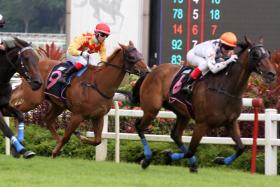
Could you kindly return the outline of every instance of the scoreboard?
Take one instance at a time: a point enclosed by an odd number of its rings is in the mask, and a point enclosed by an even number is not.
[[[235,33],[239,40],[244,40],[245,34],[254,41],[257,41],[261,35],[264,39],[264,44],[268,49],[272,51],[280,48],[280,0],[151,0],[150,8],[150,25],[149,48],[149,65],[165,63],[179,64],[186,61],[186,53],[195,45],[206,40],[214,39],[218,38],[224,32],[230,31]]]

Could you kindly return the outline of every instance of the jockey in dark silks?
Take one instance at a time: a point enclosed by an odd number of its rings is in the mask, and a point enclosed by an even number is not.
[[[3,28],[5,24],[5,20],[4,20],[2,15],[0,13],[0,28]],[[5,49],[5,47],[2,42],[0,38],[0,50],[4,51]]]
[[[0,128],[5,136],[9,138],[11,142],[12,148],[12,152],[13,156],[17,157],[21,154],[22,154],[24,158],[30,158],[36,155],[35,154],[35,153],[31,151],[27,151],[23,145],[22,143],[24,138],[24,119],[22,114],[20,113],[13,113],[13,115],[18,117],[19,124],[18,135],[16,138],[13,133],[4,120],[3,117],[6,114],[9,107],[9,94],[11,91],[11,89],[6,87],[6,83],[2,83],[2,80],[0,80]],[[3,52],[4,54],[6,49],[5,47],[0,39],[0,54],[1,56]],[[0,28],[3,28],[5,24],[5,21],[2,15],[0,13]]]

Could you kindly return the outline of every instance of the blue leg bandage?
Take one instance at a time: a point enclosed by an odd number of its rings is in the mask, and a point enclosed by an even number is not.
[[[238,157],[236,156],[238,155],[234,154],[230,156],[225,158],[224,161],[225,165],[231,165],[233,161]]]
[[[148,144],[146,139],[144,138],[145,139],[141,139],[141,141],[144,146],[144,154],[147,159],[151,159],[152,155],[152,152]]]
[[[17,152],[19,152],[24,149],[24,148],[15,136],[12,136],[10,140],[11,140],[11,142],[15,147]]]
[[[23,142],[24,138],[24,123],[22,122],[20,122],[18,126],[18,141]]]

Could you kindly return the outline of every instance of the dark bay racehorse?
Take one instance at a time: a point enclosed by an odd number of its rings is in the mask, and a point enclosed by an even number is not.
[[[144,63],[142,55],[134,46],[130,41],[128,46],[120,45],[121,47],[113,52],[113,54],[109,57],[107,61],[98,72],[95,67],[89,66],[85,73],[80,77],[75,77],[72,81],[66,92],[66,97],[69,103],[68,109],[72,112],[70,122],[65,130],[64,136],[62,139],[57,133],[53,123],[59,114],[60,115],[66,108],[64,103],[60,100],[52,96],[48,96],[47,100],[51,103],[51,107],[47,113],[43,120],[49,130],[57,143],[55,148],[52,153],[53,158],[57,156],[64,144],[68,142],[73,132],[76,130],[80,123],[86,119],[92,121],[94,125],[93,129],[95,136],[93,140],[89,139],[81,139],[85,142],[93,145],[97,145],[101,143],[101,138],[103,126],[103,116],[108,113],[112,105],[112,99],[116,91],[127,72],[130,73],[147,72],[149,67]],[[27,111],[32,109],[37,105],[41,104],[45,98],[43,91],[43,89],[34,93],[22,85],[22,89],[16,90],[14,99],[16,104],[17,97],[24,96],[26,92],[30,96],[25,98],[21,103],[16,106],[20,109]],[[45,81],[53,66],[59,63],[57,61],[45,60],[39,63],[40,68],[40,72]],[[36,105],[33,100],[34,97],[38,97]],[[47,87],[44,84],[44,89]]]
[[[0,129],[3,131],[4,135],[10,139],[12,143],[12,152],[13,156],[19,156],[19,153],[23,154],[24,158],[31,158],[36,154],[31,151],[27,151],[22,144],[24,137],[24,118],[21,112],[14,108],[15,107],[10,106],[9,102],[11,95],[12,88],[9,82],[13,75],[17,72],[26,80],[31,87],[32,90],[36,90],[40,88],[42,84],[42,80],[40,75],[38,71],[38,57],[31,46],[26,42],[15,37],[14,40],[3,41],[6,49],[5,51],[1,51],[0,56]],[[16,138],[11,130],[4,121],[3,116],[11,116],[16,117],[19,123],[18,137]]]
[[[175,74],[181,67],[177,65],[167,64],[162,64],[144,77],[140,78],[133,89],[134,102],[140,101],[140,105],[145,115],[135,124],[138,134],[144,147],[144,153],[145,157],[141,162],[142,169],[149,166],[152,156],[152,152],[150,148],[143,132],[156,117],[161,107],[171,110],[177,115],[177,121],[171,133],[171,137],[178,146],[182,152],[180,153],[174,153],[170,152],[168,155],[173,160],[177,160],[188,157],[189,161],[190,171],[197,172],[197,167],[196,160],[194,156],[201,139],[207,131],[217,127],[225,126],[233,140],[237,145],[236,153],[226,158],[222,157],[216,158],[215,162],[228,165],[243,153],[244,147],[240,138],[240,132],[237,120],[241,111],[242,99],[242,95],[247,85],[248,80],[252,72],[258,73],[269,82],[273,81],[276,75],[275,66],[269,59],[269,54],[262,44],[262,40],[259,44],[254,44],[245,37],[245,42],[239,45],[241,50],[238,54],[239,58],[238,62],[230,64],[226,69],[216,74],[209,73],[201,79],[197,81],[194,86],[191,100],[193,113],[195,117],[196,125],[194,129],[189,148],[182,143],[182,135],[185,128],[191,118],[191,113],[186,105],[178,102],[169,102],[169,94],[171,83]]]

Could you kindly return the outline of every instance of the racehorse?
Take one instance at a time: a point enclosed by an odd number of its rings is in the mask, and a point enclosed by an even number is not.
[[[31,158],[36,154],[31,151],[27,151],[22,144],[24,137],[24,118],[21,112],[16,109],[9,104],[9,101],[11,96],[12,88],[10,82],[13,75],[17,72],[24,78],[31,87],[32,90],[38,90],[42,84],[42,80],[40,75],[38,72],[38,61],[39,59],[30,44],[24,41],[14,37],[14,40],[10,40],[2,41],[5,47],[5,51],[1,51],[0,56],[0,120],[0,127],[6,137],[7,136],[11,141],[12,143],[12,155],[17,157],[22,153],[24,158]],[[19,123],[19,131],[17,139],[9,127],[8,127],[3,118],[3,116],[9,116],[16,117]]]
[[[95,136],[93,140],[84,140],[84,142],[89,143],[96,146],[100,144],[103,126],[103,116],[108,113],[111,107],[114,94],[124,77],[126,73],[136,73],[149,71],[148,66],[144,63],[142,54],[135,48],[131,41],[128,46],[122,45],[120,43],[121,48],[116,49],[111,56],[108,57],[108,62],[103,63],[104,65],[98,70],[89,64],[88,68],[81,77],[72,78],[71,85],[66,91],[67,105],[59,99],[56,98],[49,95],[45,97],[44,90],[33,92],[29,92],[29,99],[25,98],[22,103],[18,105],[18,108],[25,111],[33,109],[37,105],[41,104],[46,97],[51,104],[51,107],[46,114],[43,120],[49,130],[56,141],[56,146],[52,152],[53,159],[57,156],[64,144],[68,142],[73,132],[76,130],[80,123],[86,119],[92,121],[94,125],[93,129]],[[72,113],[70,120],[70,122],[65,130],[63,138],[58,135],[53,124],[58,115],[60,115],[67,107]],[[39,63],[41,74],[45,81],[53,66],[58,63],[50,60],[45,60]],[[22,95],[26,95],[26,88],[20,89],[14,94]],[[32,101],[35,96],[39,97],[37,104]],[[44,89],[47,87],[44,84]]]
[[[224,70],[216,74],[208,73],[201,79],[195,83],[190,101],[192,105],[191,111],[184,103],[174,101],[170,102],[170,88],[173,78],[180,68],[180,65],[166,64],[161,64],[150,73],[138,80],[133,90],[133,99],[134,103],[140,102],[140,105],[144,113],[143,117],[135,123],[135,127],[143,145],[145,158],[140,162],[143,169],[148,167],[152,158],[152,152],[143,132],[156,117],[161,107],[171,110],[177,115],[177,119],[171,133],[171,137],[182,152],[180,153],[167,152],[171,160],[177,160],[188,157],[189,161],[190,172],[197,172],[197,162],[194,155],[201,140],[208,130],[218,127],[224,126],[230,132],[230,136],[237,145],[236,153],[228,157],[217,157],[215,160],[216,163],[229,165],[244,152],[244,146],[241,141],[239,127],[237,121],[241,111],[242,99],[242,95],[247,85],[248,80],[252,72],[259,74],[267,81],[270,82],[274,80],[276,74],[275,65],[270,61],[268,52],[264,47],[261,40],[259,44],[254,44],[245,36],[245,42],[239,44],[240,50],[238,54],[238,62],[232,63]],[[189,148],[183,144],[182,139],[183,132],[192,116],[196,122]]]

